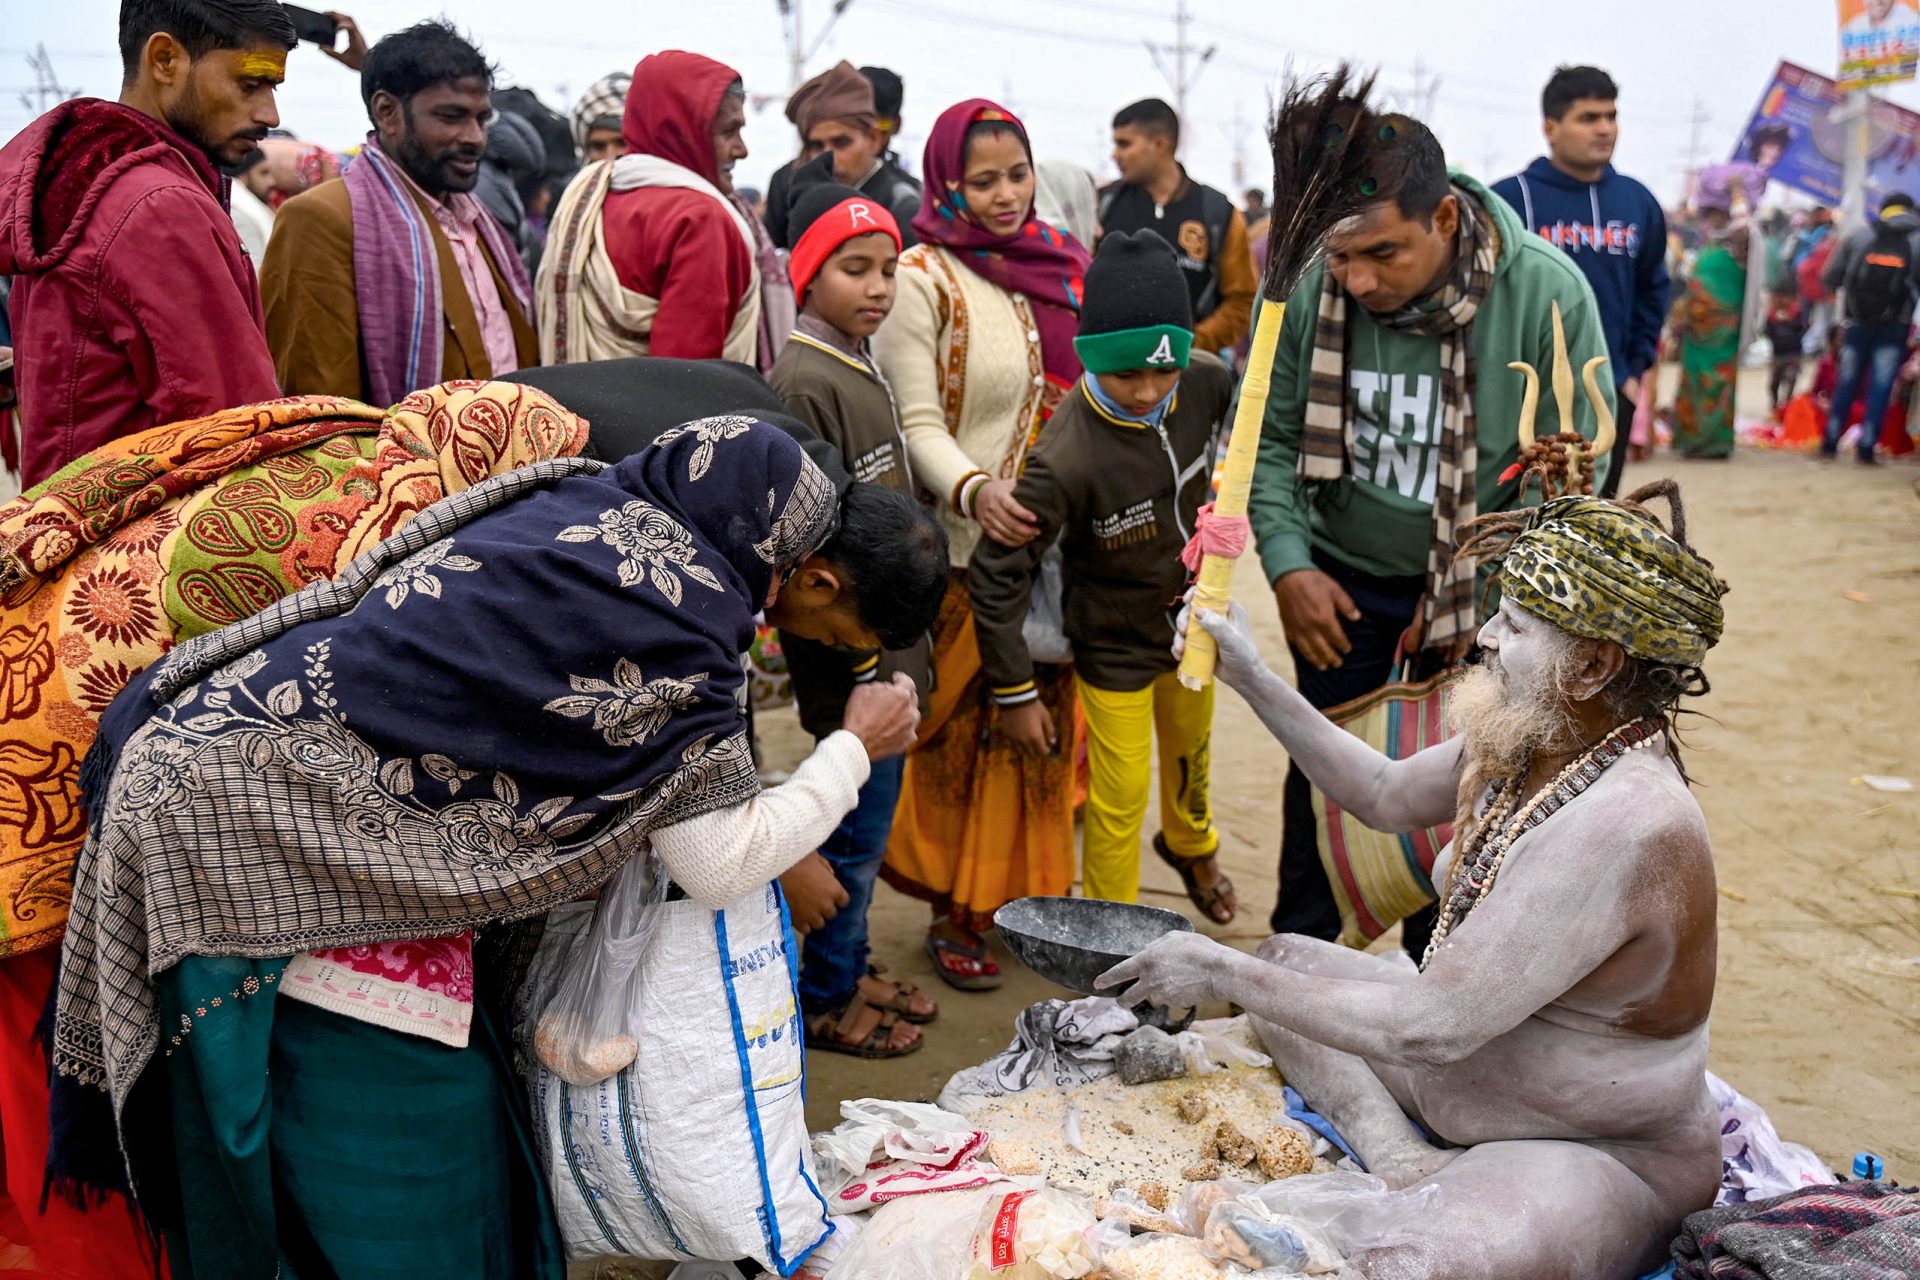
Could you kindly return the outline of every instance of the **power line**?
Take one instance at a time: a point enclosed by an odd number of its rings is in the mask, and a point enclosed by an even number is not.
[[[822,46],[838,20],[854,0],[833,0],[830,11],[818,34],[809,46],[805,38],[803,0],[775,0],[782,18],[789,70],[788,94],[795,92],[804,81],[806,66]]]
[[[52,106],[79,96],[80,89],[62,85],[55,74],[51,57],[41,43],[26,59],[29,68],[35,76],[35,85],[18,93],[18,99],[23,107],[38,114],[43,114]]]
[[[868,0],[873,7],[921,21],[931,21],[986,30],[1058,40],[1084,45],[1135,48],[1137,43],[1131,38],[1103,36],[1089,33],[1037,27],[939,10],[926,5],[903,3],[898,0]]]
[[[1159,45],[1148,40],[1145,44],[1156,66],[1175,92],[1175,113],[1184,121],[1187,116],[1187,100],[1189,92],[1217,51],[1217,46],[1210,45],[1201,50],[1191,43],[1188,32],[1192,19],[1186,0],[1176,0],[1174,20],[1176,36],[1172,46]],[[1171,71],[1168,62],[1162,60],[1163,52],[1171,61]],[[1197,54],[1190,68],[1189,57]]]

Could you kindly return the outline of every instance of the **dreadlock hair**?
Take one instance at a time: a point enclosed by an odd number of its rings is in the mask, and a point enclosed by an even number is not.
[[[1642,719],[1659,719],[1663,724],[1670,758],[1684,781],[1692,783],[1681,756],[1681,716],[1711,718],[1694,708],[1682,705],[1682,699],[1700,697],[1711,691],[1702,667],[1658,662],[1625,654],[1621,670],[1597,695],[1619,723]],[[1685,514],[1676,482],[1664,477],[1612,502],[1635,517],[1660,527],[1711,570],[1713,566],[1687,542]],[[1534,507],[1484,514],[1464,525],[1457,538],[1455,555],[1498,561],[1530,526]],[[1669,507],[1669,519],[1664,525],[1646,503],[1664,497]],[[1497,574],[1490,577],[1483,594],[1483,609],[1499,579]]]

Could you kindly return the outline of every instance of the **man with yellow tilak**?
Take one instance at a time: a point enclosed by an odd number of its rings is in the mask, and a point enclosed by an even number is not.
[[[1247,1008],[1280,1072],[1338,1127],[1370,1170],[1398,1188],[1432,1183],[1443,1191],[1402,1244],[1348,1259],[1366,1280],[1583,1280],[1640,1275],[1659,1265],[1684,1216],[1713,1202],[1720,1180],[1718,1117],[1706,1087],[1707,1023],[1715,979],[1715,881],[1704,817],[1689,790],[1673,725],[1683,697],[1706,690],[1701,663],[1722,632],[1721,582],[1689,544],[1676,488],[1664,481],[1619,502],[1566,493],[1530,510],[1484,516],[1468,527],[1460,555],[1499,557],[1500,610],[1477,633],[1484,659],[1455,687],[1449,713],[1456,738],[1394,763],[1331,723],[1264,665],[1240,608],[1199,618],[1220,645],[1218,675],[1245,698],[1315,785],[1370,827],[1394,833],[1454,820],[1457,838],[1434,868],[1441,913],[1421,968],[1295,934],[1275,935],[1249,956],[1195,934],[1169,935],[1100,980],[1170,1006],[1226,999]],[[1671,532],[1641,504],[1658,495],[1671,504]]]
[[[220,168],[237,164],[280,122],[274,101],[296,33],[282,5],[265,0],[239,0],[215,7],[126,2],[120,10],[119,43],[123,77],[118,102],[86,97],[63,103],[28,126],[0,152],[0,275],[15,277],[10,303],[22,424],[22,487],[31,487],[112,438],[279,395],[254,272],[227,210],[229,185]]]

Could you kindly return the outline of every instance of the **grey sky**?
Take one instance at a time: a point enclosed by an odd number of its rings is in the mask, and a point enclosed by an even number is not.
[[[1224,188],[1267,184],[1257,124],[1290,54],[1298,68],[1314,69],[1343,54],[1375,68],[1403,107],[1415,110],[1416,65],[1437,84],[1430,120],[1455,163],[1490,180],[1519,167],[1540,151],[1537,89],[1558,62],[1591,62],[1609,69],[1622,86],[1623,141],[1616,161],[1671,201],[1680,191],[1697,98],[1710,117],[1698,130],[1703,158],[1725,160],[1779,58],[1831,75],[1838,56],[1833,0],[1618,0],[1597,8],[1514,0],[1399,0],[1242,3],[1190,0],[1193,44],[1218,48],[1191,93],[1183,157],[1196,177]],[[1173,40],[1173,0],[1033,0],[1017,9],[952,0],[854,0],[807,66],[814,73],[839,58],[894,67],[906,81],[904,153],[916,172],[925,129],[941,108],[966,96],[996,97],[1026,118],[1039,156],[1071,158],[1108,178],[1107,123],[1116,108],[1140,96],[1173,96],[1142,42]],[[725,61],[742,71],[751,93],[780,95],[787,86],[785,43],[775,0],[648,0],[640,4],[570,0],[463,0],[459,4],[358,0],[356,16],[370,39],[423,17],[451,14],[501,66],[501,84],[525,84],[561,110],[594,79],[661,48],[688,48]],[[117,91],[116,0],[65,0],[41,6],[14,5],[0,41],[0,136],[12,136],[33,116],[17,95],[32,82],[25,56],[44,40],[62,82],[105,97]],[[292,57],[280,109],[286,127],[339,149],[356,142],[367,128],[353,76],[305,46]],[[749,115],[749,148],[735,179],[758,186],[792,151],[792,135],[776,101]],[[824,20],[831,0],[796,0],[810,28]],[[1886,96],[1920,109],[1920,88],[1903,84]]]

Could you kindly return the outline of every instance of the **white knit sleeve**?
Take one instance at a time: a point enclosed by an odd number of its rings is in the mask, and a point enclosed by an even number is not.
[[[903,267],[897,275],[898,292],[895,306],[872,339],[872,349],[894,396],[914,476],[934,497],[939,506],[950,510],[956,486],[978,468],[956,441],[946,424],[941,391],[941,350],[938,287],[927,270]]]
[[[857,803],[859,791],[869,777],[870,765],[864,744],[853,733],[841,729],[824,738],[784,784],[768,789],[744,804],[724,808],[656,830],[650,840],[671,878],[701,905],[718,911],[774,880],[822,844]]]

